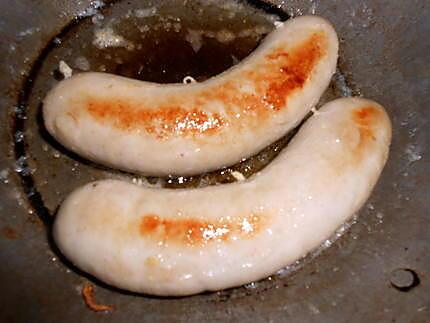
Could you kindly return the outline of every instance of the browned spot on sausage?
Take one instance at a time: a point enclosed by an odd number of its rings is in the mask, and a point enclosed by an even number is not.
[[[326,39],[323,34],[317,34],[313,35],[299,47],[290,53],[286,53],[281,50],[267,56],[268,59],[277,61],[277,65],[281,65],[280,72],[273,77],[270,85],[266,93],[267,101],[272,105],[274,109],[278,110],[284,107],[289,95],[294,91],[302,88],[310,76],[313,69],[317,62],[325,55]]]
[[[222,126],[224,122],[220,115],[216,113],[210,115],[203,111],[196,109],[187,109],[177,106],[164,106],[157,109],[147,109],[143,106],[119,99],[115,100],[92,99],[88,101],[87,110],[93,116],[101,120],[110,119],[114,126],[121,129],[132,130],[138,128],[144,130],[148,133],[152,134],[161,139],[173,134],[194,134],[206,132],[211,132]]]
[[[248,70],[239,75],[235,82],[231,81],[219,86],[215,89],[208,89],[200,95],[208,101],[221,101],[227,108],[228,116],[227,120],[232,124],[236,120],[238,124],[243,123],[243,118],[234,118],[239,113],[256,124],[260,123],[262,118],[266,117],[271,113],[287,108],[288,97],[294,92],[303,88],[310,77],[314,68],[317,64],[326,54],[327,41],[326,36],[322,33],[314,33],[305,41],[287,53],[282,45],[266,55],[266,59],[252,70]],[[253,93],[244,93],[239,90],[241,84],[251,84],[254,88]],[[258,69],[258,73],[254,71]]]
[[[265,225],[262,217],[254,214],[244,217],[222,218],[214,222],[198,220],[188,218],[180,219],[176,219],[162,218],[156,215],[148,214],[142,217],[140,224],[140,234],[144,237],[149,237],[163,242],[184,244],[189,246],[206,244],[211,241],[225,241],[240,238],[245,238],[250,237],[261,231]]]
[[[345,132],[345,137],[344,139],[350,148],[350,158],[346,160],[346,164],[353,165],[360,162],[371,148],[376,140],[376,131],[380,124],[382,116],[382,112],[377,107],[371,106],[366,106],[352,110],[352,120],[356,127],[350,127],[350,129]],[[357,142],[357,130],[359,135]],[[338,168],[342,170],[342,167]]]
[[[335,152],[330,149],[324,152],[324,157],[330,164],[335,174],[340,176],[347,172],[356,171],[358,167],[369,154],[374,154],[374,148],[377,143],[378,129],[385,124],[385,120],[384,114],[381,109],[375,106],[366,105],[349,110],[345,119],[337,126],[341,128],[336,130],[338,134],[339,138],[338,144],[333,143],[333,147],[335,148]],[[340,147],[338,151],[336,147]]]
[[[145,98],[135,101],[125,98],[101,98],[94,95],[89,96],[84,104],[90,115],[101,122],[108,122],[118,129],[144,131],[159,139],[164,139],[172,136],[193,136],[204,133],[212,134],[229,125],[235,125],[238,129],[262,125],[263,119],[287,107],[287,102],[290,95],[296,91],[303,88],[310,77],[315,66],[326,54],[327,40],[323,33],[314,33],[302,43],[287,52],[284,45],[278,47],[269,52],[264,59],[251,69],[236,73],[235,78],[219,84],[181,96],[177,94],[173,95],[168,94],[162,101],[170,104],[150,103],[153,98]],[[210,105],[217,102],[222,104],[224,108],[222,114],[208,112]],[[251,91],[244,91],[243,86],[251,87]]]
[[[368,107],[364,107],[357,110],[354,110],[353,115],[354,120],[357,125],[359,129],[360,137],[360,145],[365,145],[367,142],[375,140],[374,127],[376,123],[380,116],[380,111],[374,107],[370,106]]]
[[[15,229],[11,228],[13,227],[5,226],[7,227],[2,228],[1,232],[3,237],[9,240],[14,240],[18,239],[18,234]]]

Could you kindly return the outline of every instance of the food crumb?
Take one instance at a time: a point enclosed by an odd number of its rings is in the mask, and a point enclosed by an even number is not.
[[[157,9],[155,6],[153,7],[141,9],[138,9],[134,11],[135,17],[140,18],[144,18],[154,16],[157,14]]]
[[[144,186],[146,184],[146,180],[143,178],[133,178],[132,181],[132,183],[137,185],[140,186]]]
[[[231,31],[224,29],[217,32],[215,37],[219,42],[224,43],[228,43],[234,40],[236,36]]]
[[[315,115],[319,115],[320,113],[314,106],[311,110],[311,112]]]
[[[75,66],[79,69],[83,71],[89,71],[91,67],[89,62],[87,58],[83,56],[78,56],[75,60]]]
[[[134,45],[122,36],[118,34],[110,27],[104,27],[106,28],[96,29],[94,33],[93,45],[99,49],[105,49],[111,47],[124,47],[130,50],[134,49]]]
[[[98,304],[94,297],[94,286],[89,283],[85,283],[82,289],[82,295],[85,303],[88,307],[90,309],[93,311],[98,312],[111,312],[115,310],[115,307],[111,305]]]
[[[197,30],[188,30],[188,31],[185,37],[186,41],[189,42],[193,50],[197,53],[200,49],[202,46],[202,32]]]
[[[105,5],[103,1],[99,0],[92,0],[94,1],[90,1],[89,7],[88,7],[80,13],[79,12],[78,17],[87,17],[95,15],[100,11],[97,11],[105,6]]]
[[[6,168],[0,171],[0,181],[4,183],[4,184],[8,184],[9,182],[9,178],[10,170],[7,168]]]
[[[279,28],[283,26],[284,24],[284,22],[280,21],[274,21],[274,24],[275,28]]]
[[[190,76],[186,76],[185,78],[184,76],[183,83],[186,84],[195,83],[197,82],[194,78]]]
[[[241,172],[237,171],[231,171],[231,175],[238,181],[243,181],[247,179],[245,177]]]
[[[63,75],[65,79],[71,78],[73,71],[70,67],[65,61],[61,60],[59,63],[59,70]]]

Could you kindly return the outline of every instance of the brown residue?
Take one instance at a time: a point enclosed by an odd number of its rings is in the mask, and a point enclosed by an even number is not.
[[[181,96],[177,93],[170,97],[163,98],[163,104],[151,103],[151,99],[142,99],[137,102],[124,98],[99,98],[95,96],[89,96],[84,104],[91,116],[101,122],[108,122],[115,127],[124,130],[130,131],[134,130],[143,131],[154,136],[159,139],[165,139],[171,136],[195,136],[201,134],[212,134],[229,125],[234,125],[238,128],[261,125],[264,118],[286,108],[289,96],[296,91],[302,89],[310,77],[315,66],[326,54],[327,40],[323,33],[314,33],[301,44],[287,52],[284,44],[267,53],[265,59],[250,70],[246,70],[236,73],[235,79]],[[224,108],[223,114],[211,113],[209,106],[217,102],[222,104]],[[252,86],[251,92],[242,91],[242,86]]]
[[[205,244],[212,241],[225,241],[234,239],[251,237],[262,230],[264,226],[262,217],[257,215],[252,214],[246,217],[230,217],[222,218],[214,222],[191,219],[192,218],[176,219],[162,218],[156,215],[148,214],[142,217],[140,224],[140,232],[143,237],[148,236],[163,242],[184,244],[189,246]]]
[[[18,234],[15,229],[11,228],[13,227],[5,226],[7,227],[2,228],[1,232],[3,237],[9,240],[14,240],[18,239]]]
[[[88,307],[90,309],[93,311],[98,312],[111,312],[115,310],[115,307],[111,305],[106,305],[97,303],[94,296],[94,286],[89,283],[85,283],[82,289],[82,295],[85,303]]]

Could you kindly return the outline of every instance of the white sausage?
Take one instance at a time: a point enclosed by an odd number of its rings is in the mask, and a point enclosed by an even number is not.
[[[73,192],[61,206],[54,224],[54,239],[65,256],[80,268],[107,283],[127,290],[159,295],[186,295],[208,290],[218,290],[254,281],[270,275],[318,246],[363,205],[377,180],[387,159],[391,137],[391,124],[383,108],[375,102],[353,98],[333,101],[309,119],[284,151],[260,173],[242,182],[196,189],[151,189],[116,180],[107,180],[91,183]]]
[[[321,18],[312,16],[292,19],[270,34],[259,48],[241,63],[218,76],[201,83],[164,85],[139,81],[102,73],[82,73],[61,82],[49,93],[44,102],[43,112],[46,128],[61,143],[73,151],[89,159],[113,167],[153,175],[165,175],[170,174],[187,175],[205,172],[233,164],[256,153],[295,127],[317,102],[328,85],[336,66],[338,54],[338,38],[331,25]]]

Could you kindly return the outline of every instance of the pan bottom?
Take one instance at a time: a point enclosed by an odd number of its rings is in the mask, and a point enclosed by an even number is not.
[[[91,181],[108,178],[118,178],[153,187],[180,188],[221,184],[235,181],[236,171],[248,177],[264,168],[285,146],[296,131],[293,131],[255,155],[236,165],[198,176],[157,178],[139,176],[106,168],[88,161],[68,151],[54,140],[44,128],[41,113],[41,101],[50,89],[69,72],[103,71],[141,80],[163,83],[181,82],[189,76],[200,82],[222,72],[246,57],[275,26],[277,22],[287,19],[289,15],[274,7],[263,5],[257,1],[246,3],[233,1],[213,2],[192,2],[180,7],[178,0],[143,6],[141,1],[119,1],[94,11],[90,16],[78,18],[50,41],[34,65],[23,89],[19,104],[14,116],[15,131],[14,135],[16,156],[15,171],[20,175],[23,188],[32,207],[49,228],[56,210],[63,199],[74,189]],[[319,103],[321,105],[335,97],[359,94],[359,90],[350,86],[344,73],[338,70],[330,86]],[[355,220],[343,226],[315,252],[294,264],[280,271],[278,276],[283,277],[301,267],[340,237]],[[245,290],[254,290],[258,284],[254,283],[245,286]],[[64,260],[70,268],[75,268]]]

